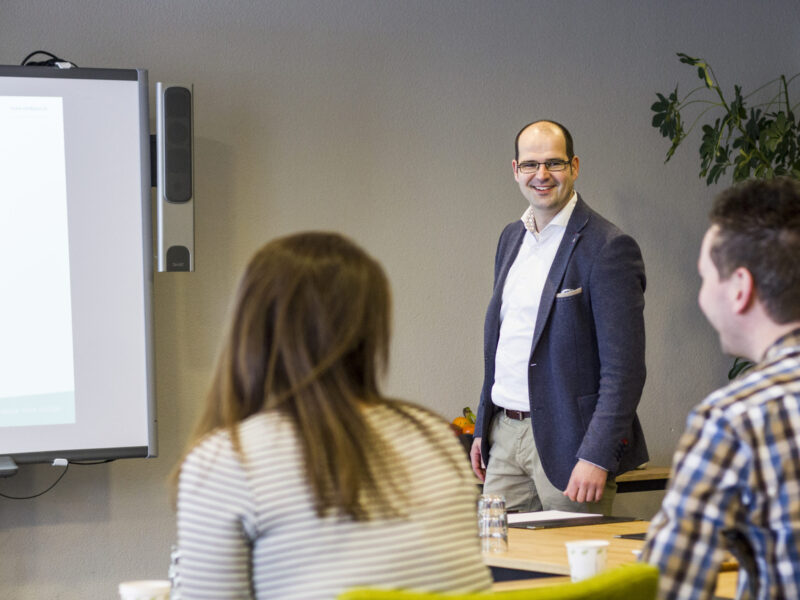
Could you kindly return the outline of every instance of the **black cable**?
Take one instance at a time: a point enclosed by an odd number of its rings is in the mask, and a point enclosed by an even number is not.
[[[61,58],[47,51],[41,50],[37,50],[26,56],[20,64],[23,66],[58,66],[57,63],[66,63],[77,69],[78,65],[70,61]],[[43,54],[50,57],[49,59],[41,61],[30,61],[31,58],[38,54]]]
[[[50,56],[54,60],[61,60],[56,56],[49,52],[41,50],[37,50],[27,55],[20,64],[21,66],[25,66],[28,62],[30,58],[31,58],[37,54],[44,54]]]
[[[0,492],[0,497],[17,500],[24,500],[36,498],[48,492],[54,488],[61,480],[64,476],[68,470],[70,463],[68,462],[61,474],[58,477],[48,488],[39,493],[33,495],[20,497],[16,496],[11,496]]]

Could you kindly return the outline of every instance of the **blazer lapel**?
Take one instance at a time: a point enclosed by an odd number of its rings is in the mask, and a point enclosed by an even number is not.
[[[496,284],[495,283],[494,296],[498,299],[502,297],[502,293],[504,288],[506,279],[511,267],[515,260],[527,229],[522,226],[509,246],[509,251],[505,252],[501,262]]]
[[[577,202],[568,223],[563,237],[553,261],[545,283],[540,301],[531,349],[532,356],[547,323],[558,289],[575,248],[581,236],[581,231],[587,223],[590,216],[589,210],[579,194]]]

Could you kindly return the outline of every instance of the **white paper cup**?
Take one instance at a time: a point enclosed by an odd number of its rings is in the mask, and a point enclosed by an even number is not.
[[[606,565],[609,542],[606,540],[582,540],[578,541],[566,542],[567,553],[570,569],[571,581],[576,582],[581,581],[600,573],[605,569]]]
[[[169,600],[170,590],[170,582],[167,580],[139,580],[133,581],[123,582],[119,584],[119,590],[120,600]]]

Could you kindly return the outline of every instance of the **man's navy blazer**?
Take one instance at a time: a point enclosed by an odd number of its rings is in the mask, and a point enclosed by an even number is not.
[[[647,448],[636,412],[645,380],[644,293],[646,282],[640,249],[634,240],[590,208],[579,196],[545,283],[538,311],[528,368],[529,398],[534,439],[546,474],[555,487],[564,491],[578,457],[606,469],[612,477],[634,468],[648,460]],[[491,460],[489,449],[491,421],[498,408],[491,401],[503,290],[508,272],[517,255],[526,231],[521,220],[508,225],[501,234],[496,254],[493,293],[487,310],[484,333],[485,375],[478,412],[475,436],[482,437],[482,455],[487,463]]]

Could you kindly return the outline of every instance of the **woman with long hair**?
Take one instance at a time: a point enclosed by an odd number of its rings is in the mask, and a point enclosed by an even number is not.
[[[329,599],[354,586],[451,591],[485,590],[491,582],[480,555],[475,514],[477,487],[462,448],[442,419],[420,406],[382,396],[378,383],[387,366],[390,335],[390,295],[388,282],[380,265],[351,241],[337,234],[312,232],[292,235],[269,242],[252,258],[239,285],[233,317],[203,412],[180,467],[178,486],[178,587],[181,598]]]

